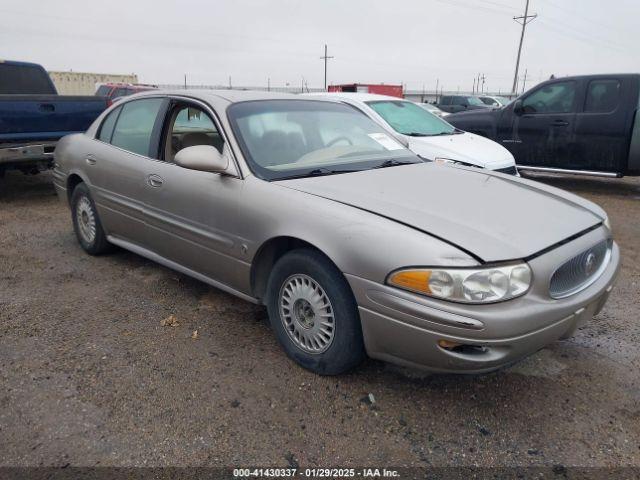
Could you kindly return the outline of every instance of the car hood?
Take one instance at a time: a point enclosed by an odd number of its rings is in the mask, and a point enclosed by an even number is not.
[[[405,137],[409,143],[409,149],[418,155],[426,159],[433,160],[437,158],[446,158],[493,170],[503,168],[515,166],[515,160],[512,154],[505,148],[492,140],[470,133],[465,132],[459,134],[425,137]]]
[[[432,235],[458,247],[485,262],[492,262],[528,258],[545,249],[601,223],[604,218],[604,212],[589,202],[564,191],[508,175],[467,167],[447,166],[430,163],[423,163],[335,175],[278,181],[278,185],[335,201],[381,216]]]

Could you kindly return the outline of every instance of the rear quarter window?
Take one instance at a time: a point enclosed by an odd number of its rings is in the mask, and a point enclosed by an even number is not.
[[[110,143],[115,125],[116,121],[121,110],[121,107],[118,107],[108,114],[104,120],[100,128],[98,136],[97,135],[98,140],[108,143]]]
[[[605,79],[601,80],[592,80],[588,85],[584,111],[590,113],[605,113],[614,111],[617,107],[619,103],[620,93],[620,81],[613,79]]]

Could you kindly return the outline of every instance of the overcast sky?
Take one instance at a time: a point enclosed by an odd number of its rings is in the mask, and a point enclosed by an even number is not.
[[[525,0],[185,0],[110,0],[98,2],[94,0],[0,0],[0,58],[38,62],[50,70],[67,70],[109,73],[136,73],[142,82],[167,84],[182,83],[185,73],[189,84],[227,84],[231,75],[232,85],[265,86],[269,77],[273,86],[300,85],[303,77],[311,88],[323,86],[323,44],[329,45],[329,83],[405,83],[408,89],[434,89],[437,79],[446,90],[471,90],[474,76],[482,72],[486,78],[485,89],[506,91],[511,88],[520,27],[511,17],[523,14]],[[539,15],[527,28],[520,71],[528,70],[529,86],[551,75],[640,71],[640,27],[640,0],[530,0],[530,12]]]

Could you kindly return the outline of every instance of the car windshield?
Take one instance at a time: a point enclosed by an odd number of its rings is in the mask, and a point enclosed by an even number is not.
[[[498,97],[493,97],[503,106],[508,104],[512,101],[509,98],[500,96],[496,96]]]
[[[340,103],[312,100],[260,100],[241,102],[231,105],[227,111],[229,121],[252,171],[259,177],[266,180],[273,180],[359,171],[373,168],[400,165],[408,163],[421,163],[420,159],[408,150],[373,121],[354,108]]]
[[[448,123],[412,102],[404,101],[385,100],[383,101],[372,101],[366,103],[378,114],[397,132],[405,135],[414,136],[449,135],[455,133],[455,128]]]

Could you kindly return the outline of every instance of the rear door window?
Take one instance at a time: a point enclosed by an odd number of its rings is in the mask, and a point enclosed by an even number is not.
[[[592,80],[589,84],[586,97],[584,111],[591,113],[605,113],[614,111],[617,107],[619,103],[620,93],[620,84],[618,80],[612,79],[605,79],[601,80]]]
[[[155,156],[150,152],[152,135],[156,121],[164,100],[160,98],[135,100],[124,104],[121,112],[114,129],[111,142],[113,145],[133,153],[145,156]]]
[[[523,107],[524,113],[570,113],[576,110],[574,108],[576,92],[576,86],[574,81],[567,81],[565,82],[559,82],[544,86],[531,94],[523,100]]]

